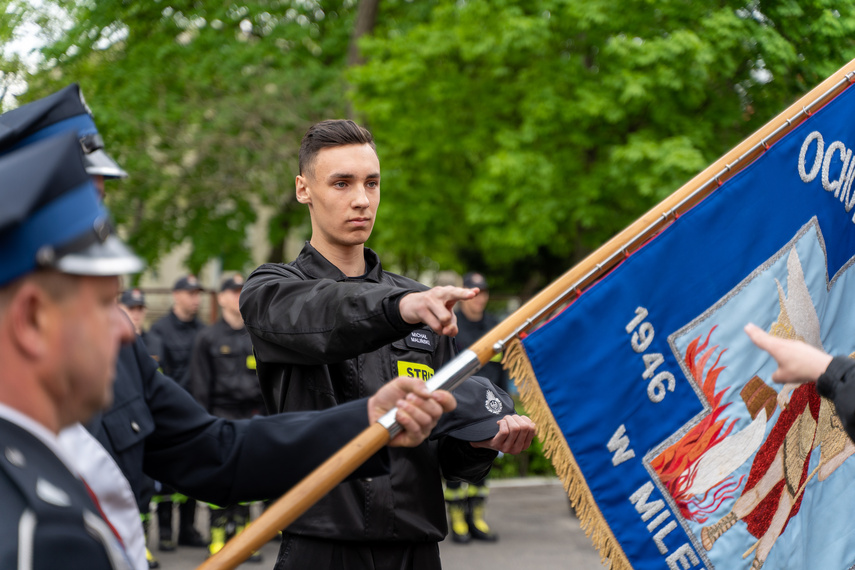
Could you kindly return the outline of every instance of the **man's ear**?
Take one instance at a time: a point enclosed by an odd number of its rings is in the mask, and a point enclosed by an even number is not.
[[[311,197],[308,184],[308,179],[302,175],[298,175],[295,180],[296,196],[297,201],[302,204],[311,204]]]
[[[30,357],[39,358],[44,357],[49,350],[50,345],[49,341],[50,331],[53,316],[51,312],[52,307],[49,297],[46,292],[32,282],[25,282],[15,293],[9,303],[7,313],[12,333],[11,337],[21,351]]]

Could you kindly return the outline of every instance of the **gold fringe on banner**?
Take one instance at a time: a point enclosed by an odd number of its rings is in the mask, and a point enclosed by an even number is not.
[[[611,570],[631,570],[631,566],[622,548],[610,529],[597,505],[565,439],[551,412],[540,388],[522,343],[515,337],[507,346],[502,363],[517,386],[525,409],[537,426],[537,434],[543,444],[545,456],[550,459],[586,534],[600,554],[602,563],[608,563]]]

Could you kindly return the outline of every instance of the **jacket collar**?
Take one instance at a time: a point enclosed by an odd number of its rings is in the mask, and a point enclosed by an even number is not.
[[[364,255],[367,272],[363,275],[358,277],[348,277],[321,254],[307,241],[304,247],[293,264],[308,277],[318,279],[326,278],[338,281],[365,281],[378,283],[382,281],[383,270],[378,256],[371,248],[364,247]]]
[[[168,313],[173,323],[173,326],[178,329],[191,328],[193,329],[198,328],[203,325],[200,320],[196,317],[190,321],[182,321],[175,313],[173,306]]]

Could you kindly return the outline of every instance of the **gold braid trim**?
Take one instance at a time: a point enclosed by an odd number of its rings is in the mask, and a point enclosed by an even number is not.
[[[522,343],[515,337],[506,349],[502,364],[514,381],[519,391],[525,410],[536,424],[537,434],[543,444],[545,456],[550,459],[568,495],[570,502],[578,517],[582,528],[600,554],[601,562],[613,570],[631,570],[631,566],[622,548],[610,529],[597,505],[564,437],[551,412],[541,391]]]

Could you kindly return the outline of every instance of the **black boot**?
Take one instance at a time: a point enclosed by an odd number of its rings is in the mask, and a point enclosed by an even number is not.
[[[159,561],[154,556],[148,547],[148,538],[151,519],[151,512],[141,513],[141,519],[143,530],[143,534],[145,542],[145,551],[147,563],[150,570],[156,569],[160,567]]]
[[[453,542],[463,544],[467,543],[471,541],[471,537],[466,519],[467,504],[466,495],[466,489],[459,484],[448,483],[444,493],[449,517],[449,528],[451,537]]]
[[[227,512],[223,509],[211,507],[210,514],[210,532],[211,540],[208,549],[210,557],[216,554],[226,545],[224,544],[228,541],[226,526],[228,522]]]
[[[159,550],[165,552],[171,552],[176,549],[176,545],[173,539],[172,516],[173,518],[173,502],[167,498],[157,501],[157,513],[159,533]]]
[[[208,548],[208,543],[195,528],[196,500],[188,498],[185,502],[179,505],[179,511],[180,517],[179,526],[178,545],[199,548]]]
[[[484,519],[485,503],[485,498],[481,496],[472,496],[468,498],[468,510],[466,519],[468,524],[470,534],[473,539],[488,541],[493,542],[498,540],[498,536],[492,532],[489,526]]]

